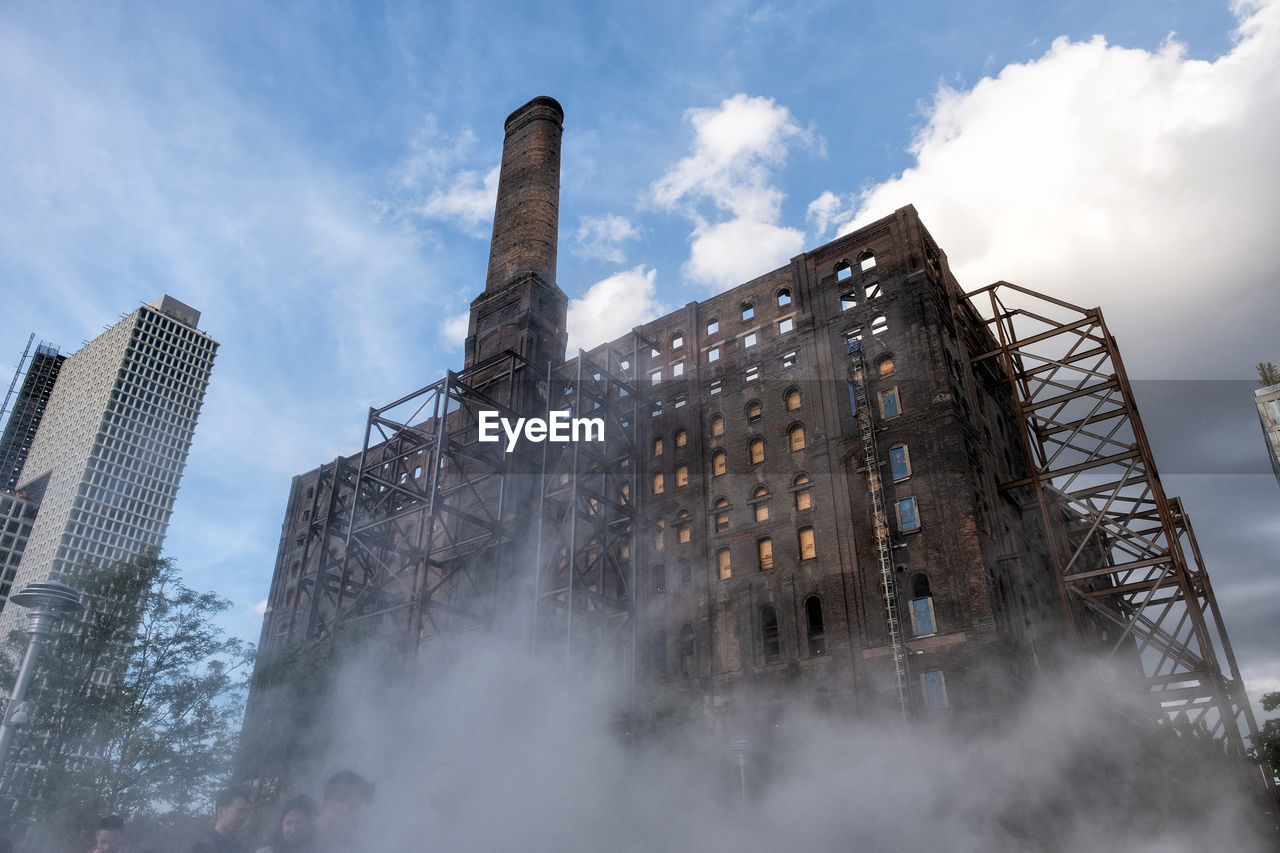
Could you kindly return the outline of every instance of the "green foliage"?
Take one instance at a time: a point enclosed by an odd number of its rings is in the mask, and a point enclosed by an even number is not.
[[[1268,386],[1280,384],[1280,369],[1274,364],[1270,362],[1261,362],[1257,365],[1257,369],[1261,385]]]
[[[12,758],[17,817],[33,822],[28,848],[67,844],[102,814],[121,814],[134,821],[164,813],[188,814],[204,807],[215,788],[225,782],[234,750],[245,676],[253,649],[226,635],[212,621],[231,604],[214,593],[199,593],[183,585],[173,564],[153,553],[111,566],[79,573],[71,582],[84,593],[89,606],[80,618],[64,623],[62,630],[43,651],[29,698],[34,708],[31,723],[20,731]],[[25,647],[26,636],[17,631],[8,641],[15,652]]]
[[[1264,721],[1259,734],[1254,737],[1254,755],[1272,774],[1276,778],[1280,778],[1280,717]],[[1280,692],[1273,692],[1262,695],[1261,702],[1264,711],[1271,712],[1280,707]]]

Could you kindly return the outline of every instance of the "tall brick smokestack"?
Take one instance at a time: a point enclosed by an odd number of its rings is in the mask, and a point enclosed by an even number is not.
[[[507,118],[489,262],[484,291],[472,302],[465,356],[468,368],[510,349],[536,366],[562,362],[565,355],[567,298],[556,282],[560,162],[563,110],[555,100],[541,95],[518,109]]]
[[[505,121],[505,136],[485,291],[499,290],[522,274],[532,273],[548,284],[556,283],[559,189],[563,109],[554,99],[541,95],[514,111]]]

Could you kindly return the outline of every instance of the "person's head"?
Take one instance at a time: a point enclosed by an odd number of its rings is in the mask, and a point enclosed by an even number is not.
[[[122,817],[113,815],[101,818],[95,828],[95,844],[92,853],[127,853],[128,847],[124,832],[125,825]]]
[[[280,815],[280,819],[271,838],[271,846],[278,850],[286,846],[289,842],[301,841],[309,835],[312,822],[319,810],[313,798],[305,794],[290,798],[283,804]]]
[[[229,788],[217,793],[215,800],[215,830],[224,835],[232,835],[236,833],[243,827],[249,816],[249,805],[247,793],[237,788]]]
[[[350,770],[343,770],[333,774],[326,783],[324,790],[324,828],[329,831],[344,834],[352,832],[358,827],[360,811],[372,801],[374,787],[372,783]]]

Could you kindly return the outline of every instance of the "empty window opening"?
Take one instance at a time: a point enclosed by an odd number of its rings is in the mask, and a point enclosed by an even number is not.
[[[761,571],[771,570],[774,566],[773,557],[772,540],[767,537],[758,540],[757,544],[758,566]]]
[[[718,333],[719,327],[718,319],[712,318],[706,322],[706,335],[712,335]]]
[[[682,360],[675,362],[672,366],[672,374],[673,378],[683,376],[684,372],[684,362]]]
[[[743,303],[740,308],[742,321],[747,321],[754,318],[754,306],[750,303]]]
[[[790,428],[788,434],[790,450],[793,451],[803,450],[806,446],[804,429],[802,425],[795,425]]]
[[[777,292],[776,299],[776,304],[780,307],[791,305],[792,299],[789,289],[785,289],[785,288]]]
[[[798,534],[798,542],[800,558],[802,560],[814,559],[816,556],[816,545],[814,531],[812,527],[804,527],[799,529]]]
[[[745,381],[756,381],[759,377],[759,366],[751,366],[746,369],[745,374]]]
[[[671,336],[671,344],[670,346],[673,351],[683,348],[683,333],[678,331]]]
[[[885,316],[881,315],[872,320],[871,331],[873,335],[880,335],[888,331],[888,322]]]
[[[788,351],[782,357],[782,366],[785,368],[793,367],[797,361],[797,351]]]
[[[687,622],[681,627],[679,644],[681,676],[688,677],[694,675],[695,663],[695,638],[693,626]]]
[[[709,396],[715,395],[721,393],[722,389],[722,380],[715,380],[708,384],[707,392]]]
[[[908,479],[911,475],[909,453],[906,445],[898,445],[890,448],[889,457],[891,478],[896,482]]]
[[[785,334],[791,332],[794,328],[794,319],[790,317],[779,319],[777,326],[779,334]]]
[[[927,576],[921,572],[912,577],[912,592],[911,607],[913,630],[916,636],[926,636],[936,633],[934,606],[929,582]]]
[[[765,604],[761,610],[762,640],[763,655],[766,661],[774,661],[780,658],[780,642],[777,612],[773,605]]]
[[[868,271],[876,267],[876,259],[874,253],[870,251],[865,251],[859,258],[859,262],[860,270],[864,272]]]
[[[749,421],[758,420],[762,414],[762,407],[760,401],[752,400],[754,401],[749,401],[745,408],[745,413]]]
[[[720,357],[720,348],[717,346],[708,349],[706,353],[708,363],[712,363],[718,361]]]
[[[857,295],[855,290],[849,290],[841,293],[841,311],[847,311],[857,306]]]
[[[755,346],[758,341],[758,337],[757,333],[753,332],[746,335],[742,338],[742,348],[749,348]]]
[[[825,654],[825,629],[821,601],[817,596],[810,596],[805,600],[804,607],[808,632],[808,644],[810,657]]]
[[[882,294],[882,289],[880,283],[877,281],[871,281],[865,285],[865,300],[870,301],[879,298]]]
[[[847,281],[852,275],[852,270],[850,264],[846,261],[841,261],[836,268],[836,276],[838,281]]]
[[[673,408],[678,409],[684,407],[687,403],[687,395],[678,395],[672,399]]]

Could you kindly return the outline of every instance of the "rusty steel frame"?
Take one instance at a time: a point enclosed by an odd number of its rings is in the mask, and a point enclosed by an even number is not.
[[[549,409],[568,412],[573,417],[602,418],[604,442],[583,441],[562,445],[544,444],[543,483],[538,513],[540,567],[535,597],[535,644],[553,653],[560,648],[568,661],[624,675],[623,680],[634,687],[637,665],[636,578],[648,553],[637,547],[637,529],[642,522],[643,480],[648,455],[643,452],[652,403],[641,394],[641,360],[655,344],[634,331],[630,336],[584,353],[549,370]]]
[[[1201,554],[1180,500],[1165,495],[1119,352],[1099,309],[1087,309],[1002,281],[966,294],[997,342],[995,349],[973,356],[972,363],[999,365],[1011,387],[1032,474],[1000,488],[1032,497],[1046,530],[1063,606],[1077,639],[1083,642],[1105,637],[1104,657],[1138,663],[1134,686],[1154,703],[1153,713],[1202,725],[1237,754],[1243,754],[1257,728]],[[1086,625],[1106,625],[1106,631],[1086,631]]]

